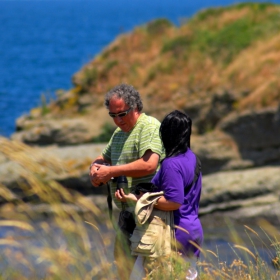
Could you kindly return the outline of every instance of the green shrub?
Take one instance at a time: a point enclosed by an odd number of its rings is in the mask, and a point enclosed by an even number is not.
[[[224,12],[226,8],[210,8],[201,11],[195,16],[190,20],[190,23],[194,23],[204,21],[208,19],[210,17],[217,17]]]
[[[161,51],[163,53],[171,51],[174,55],[178,55],[181,54],[191,45],[192,41],[190,37],[185,35],[181,36],[179,36],[164,43],[162,48]]]
[[[95,67],[93,68],[86,68],[83,73],[82,84],[80,85],[84,88],[87,88],[89,85],[94,84],[97,80],[98,76],[98,72],[96,68]]]
[[[44,116],[50,112],[50,109],[48,108],[47,99],[45,94],[41,94],[41,111],[43,116]]]
[[[105,66],[105,70],[108,71],[114,67],[114,66],[118,65],[119,62],[116,60],[111,60],[107,62]]]
[[[274,12],[263,18],[260,8],[257,12],[245,17],[241,18],[230,23],[217,30],[198,27],[197,30],[192,22],[191,28],[194,28],[193,37],[188,43],[190,48],[199,50],[204,53],[210,55],[215,60],[221,61],[227,64],[241,51],[248,47],[255,42],[259,40],[263,40],[278,33],[280,28],[280,21],[279,12]]]
[[[256,11],[260,11],[262,12],[264,11],[268,8],[273,6],[277,6],[275,4],[267,2],[268,3],[258,3],[242,2],[244,3],[239,3],[236,5],[232,5],[234,6],[229,7],[229,9],[242,9],[246,7],[252,8]]]
[[[105,123],[103,127],[102,126],[102,130],[101,134],[93,138],[92,138],[91,142],[94,143],[101,143],[108,142],[110,139],[112,135],[112,134],[116,128],[117,127],[115,127],[108,123]]]
[[[151,22],[147,24],[146,29],[149,34],[154,35],[159,34],[163,32],[168,28],[174,25],[168,20],[163,18],[161,19],[159,19],[152,21]]]

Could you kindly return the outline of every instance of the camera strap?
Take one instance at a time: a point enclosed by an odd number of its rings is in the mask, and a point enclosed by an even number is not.
[[[112,205],[112,198],[110,190],[110,186],[108,182],[106,183],[107,189],[107,194],[108,192],[107,197],[107,202],[109,211],[109,215],[111,222],[112,220],[112,210],[113,212]]]

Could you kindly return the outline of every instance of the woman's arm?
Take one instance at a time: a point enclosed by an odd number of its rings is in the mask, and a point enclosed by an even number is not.
[[[167,200],[166,199],[164,196],[161,196],[158,200],[156,204],[155,203],[154,208],[165,211],[171,211],[176,210],[180,208],[181,204]]]
[[[181,205],[181,204],[167,200],[166,200],[164,196],[161,196],[158,200],[156,204],[155,203],[154,208],[165,211],[171,211],[179,209],[179,208]],[[118,201],[125,202],[127,202],[127,200],[132,201],[135,203],[136,203],[143,194],[142,192],[139,196],[137,196],[131,193],[127,195],[126,195],[122,189],[121,190],[117,190],[115,193],[115,197],[116,197]]]

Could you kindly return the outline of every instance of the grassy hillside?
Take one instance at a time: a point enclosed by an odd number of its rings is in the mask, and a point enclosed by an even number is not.
[[[224,8],[208,9],[200,12],[179,27],[175,26],[165,19],[159,19],[136,28],[130,33],[121,35],[89,63],[72,77],[73,87],[68,93],[60,93],[58,100],[43,110],[45,115],[50,112],[54,115],[64,116],[91,115],[93,111],[100,110],[99,116],[106,115],[106,110],[102,110],[104,93],[116,85],[123,82],[134,85],[139,91],[143,97],[145,111],[152,114],[160,119],[168,112],[174,108],[188,111],[194,116],[200,112],[201,108],[206,104],[215,108],[217,100],[229,104],[225,111],[253,109],[278,106],[280,98],[280,31],[280,6],[267,3],[244,3]],[[210,129],[205,126],[200,132]]]

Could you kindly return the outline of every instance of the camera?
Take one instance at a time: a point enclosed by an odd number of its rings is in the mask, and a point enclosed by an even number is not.
[[[116,189],[118,190],[123,189],[123,190],[125,194],[129,194],[128,182],[126,176],[122,175],[118,177],[117,180]]]

